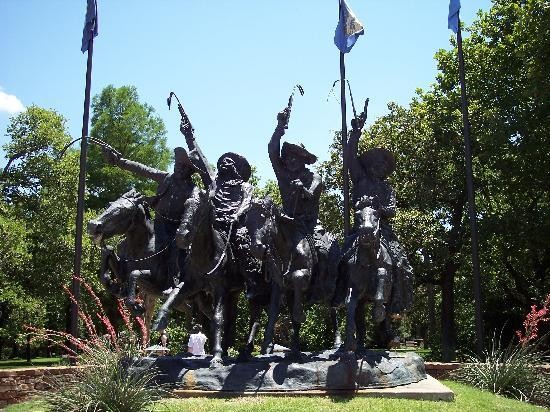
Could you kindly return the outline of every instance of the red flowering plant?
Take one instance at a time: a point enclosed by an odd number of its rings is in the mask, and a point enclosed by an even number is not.
[[[28,330],[34,335],[33,339],[42,339],[63,348],[71,358],[76,359],[83,367],[75,370],[75,379],[70,382],[57,381],[53,379],[54,390],[43,394],[52,411],[133,411],[148,410],[153,403],[166,394],[166,390],[154,382],[157,375],[154,369],[133,368],[147,343],[147,331],[143,319],[132,316],[120,299],[116,305],[121,318],[120,327],[117,329],[107,315],[102,303],[90,284],[81,278],[77,278],[90,299],[82,299],[79,305],[78,315],[81,322],[82,330],[81,337],[75,338],[69,333],[27,326]],[[76,304],[76,299],[67,287],[63,287],[72,302]],[[90,301],[88,305],[83,301]]]
[[[527,314],[523,323],[524,330],[515,331],[521,345],[525,346],[539,338],[539,325],[545,322],[550,322],[550,295],[549,293],[539,310],[536,305],[531,306],[531,312]]]
[[[455,378],[485,390],[502,395],[509,396],[547,406],[550,404],[550,376],[541,373],[540,367],[547,359],[545,352],[541,350],[542,345],[547,338],[548,334],[541,335],[539,330],[542,324],[550,320],[550,293],[543,303],[540,309],[533,305],[523,321],[523,330],[516,331],[517,342],[513,340],[506,345],[502,345],[502,336],[498,337],[494,335],[489,349],[485,351],[482,357],[469,356],[468,362],[453,374]]]
[[[128,355],[138,355],[145,347],[148,340],[148,335],[144,320],[140,317],[133,317],[125,306],[121,298],[117,303],[117,309],[122,321],[121,327],[117,330],[107,315],[104,306],[90,284],[81,278],[75,277],[80,283],[90,299],[92,306],[87,305],[82,298],[78,305],[78,315],[83,331],[82,336],[77,338],[66,332],[34,327],[30,325],[24,326],[33,335],[32,340],[42,340],[48,342],[53,346],[58,346],[66,352],[69,358],[78,359],[82,354],[88,355],[98,348],[103,348],[118,352],[123,352]],[[63,289],[73,304],[77,303],[74,296],[68,287],[64,285]]]

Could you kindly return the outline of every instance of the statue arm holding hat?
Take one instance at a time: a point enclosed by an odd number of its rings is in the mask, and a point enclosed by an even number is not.
[[[122,157],[118,152],[106,147],[101,148],[104,157],[109,164],[114,165],[123,169],[131,172],[139,176],[151,179],[159,183],[163,181],[165,177],[169,174],[168,172],[159,170],[140,163]]]

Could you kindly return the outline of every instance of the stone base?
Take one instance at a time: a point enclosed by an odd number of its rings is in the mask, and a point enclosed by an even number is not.
[[[138,369],[153,367],[159,371],[158,382],[173,384],[180,390],[209,391],[217,391],[241,393],[247,392],[256,393],[308,391],[355,391],[359,389],[390,388],[413,383],[427,379],[423,360],[414,353],[401,353],[368,351],[364,356],[358,359],[354,356],[345,355],[332,351],[316,353],[304,353],[299,362],[289,354],[257,356],[246,362],[236,363],[231,359],[227,359],[224,364],[214,368],[209,368],[210,356],[201,357],[189,356],[163,356],[156,358],[142,358],[134,367]]]
[[[262,396],[282,396],[286,397],[317,396],[366,397],[378,397],[396,399],[408,399],[434,401],[454,401],[454,395],[453,391],[428,374],[427,378],[418,382],[391,388],[387,388],[347,390],[318,390],[296,391],[248,391],[242,392],[177,389],[172,392],[172,396],[178,398],[211,397],[223,397]]]

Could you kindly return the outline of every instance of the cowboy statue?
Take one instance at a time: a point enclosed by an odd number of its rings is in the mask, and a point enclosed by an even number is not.
[[[182,121],[180,130],[185,137],[190,153],[181,147],[175,147],[174,152],[174,169],[172,173],[156,169],[140,163],[124,158],[111,147],[102,147],[103,154],[107,162],[142,177],[152,179],[158,183],[156,195],[146,200],[155,211],[154,227],[155,237],[155,251],[167,249],[169,254],[169,274],[166,286],[167,292],[178,283],[178,255],[180,260],[185,256],[179,254],[178,250],[173,242],[183,213],[185,201],[192,197],[198,196],[199,189],[192,180],[192,175],[198,171],[204,183],[209,183],[211,170],[194,138],[193,130],[190,123]]]
[[[309,287],[313,273],[315,253],[314,237],[318,223],[320,196],[323,187],[321,177],[306,166],[316,162],[317,157],[306,150],[304,146],[284,142],[281,150],[280,139],[285,134],[290,114],[290,106],[277,114],[277,126],[268,145],[269,156],[278,182],[282,203],[283,212],[288,223],[287,228],[290,234],[290,243],[288,247],[292,249],[293,262],[303,261],[307,264],[295,265],[289,268],[288,278],[283,280],[291,283],[295,294],[294,298],[293,317],[295,321],[300,323],[305,320],[300,294]]]
[[[353,185],[352,202],[355,207],[366,198],[372,198],[376,204],[380,218],[380,236],[391,256],[395,273],[391,302],[385,309],[389,314],[401,314],[411,306],[413,290],[413,271],[406,254],[392,228],[391,219],[396,215],[396,196],[394,190],[387,180],[395,169],[395,160],[393,155],[389,150],[382,148],[372,148],[358,156],[358,144],[366,113],[365,111],[356,119],[352,119],[352,129],[348,143],[348,154],[350,175]]]
[[[242,226],[241,219],[249,208],[252,197],[253,187],[248,181],[251,175],[251,168],[249,163],[244,157],[232,152],[221,155],[217,162],[217,173],[212,182],[209,188],[210,195],[214,208],[214,228],[228,236],[234,235],[237,229],[237,225]]]

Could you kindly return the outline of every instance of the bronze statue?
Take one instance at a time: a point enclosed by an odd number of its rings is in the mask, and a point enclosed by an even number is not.
[[[173,241],[183,213],[185,201],[191,197],[198,195],[198,190],[191,177],[197,171],[205,182],[209,182],[209,174],[211,170],[194,138],[193,131],[189,123],[182,122],[180,129],[184,135],[190,151],[189,155],[183,147],[174,148],[174,172],[162,171],[122,157],[119,153],[109,147],[102,147],[103,155],[109,163],[143,177],[151,179],[158,183],[156,195],[146,200],[155,211],[154,227],[155,239],[155,251],[166,249],[169,251],[167,259],[169,263],[165,289],[169,290],[178,284],[177,249]]]
[[[216,175],[211,177],[208,193],[188,200],[180,228],[176,237],[179,246],[190,250],[184,269],[184,282],[191,284],[201,283],[214,300],[213,333],[213,358],[210,366],[219,366],[223,355],[234,341],[235,331],[236,309],[238,295],[246,284],[252,314],[250,340],[242,357],[247,357],[252,349],[252,341],[257,328],[261,299],[265,302],[266,287],[261,275],[262,264],[250,254],[250,240],[244,217],[250,207],[252,199],[252,187],[248,182],[251,175],[251,169],[247,160],[238,154],[227,152],[219,158],[217,164],[218,170]]]
[[[299,332],[301,324],[305,321],[304,304],[308,302],[321,302],[331,301],[335,290],[337,274],[335,262],[339,259],[339,249],[336,242],[327,235],[318,223],[320,197],[323,185],[320,176],[307,167],[318,159],[302,146],[285,142],[281,148],[280,141],[285,132],[289,119],[292,99],[291,95],[288,106],[277,115],[277,126],[268,145],[268,152],[277,179],[282,201],[282,214],[272,207],[271,217],[264,213],[266,223],[256,231],[254,246],[257,255],[267,253],[267,265],[273,269],[269,314],[261,353],[268,353],[272,352],[274,327],[279,313],[282,295],[285,294],[292,320],[293,330],[291,349],[294,355],[299,355]],[[332,253],[332,265],[327,257]],[[339,337],[335,335],[335,341],[338,345]]]
[[[366,301],[373,302],[373,320],[378,324],[386,342],[391,338],[390,315],[402,313],[412,305],[413,272],[405,253],[392,229],[390,221],[396,211],[396,201],[395,192],[386,179],[395,170],[395,160],[391,152],[382,148],[373,148],[358,156],[358,143],[366,116],[366,111],[357,118],[352,121],[352,128],[347,148],[350,175],[353,185],[352,199],[355,210],[354,228],[351,238],[346,241],[352,246],[346,252],[346,262],[349,266],[350,288],[348,299],[348,326],[347,337],[348,341],[353,339],[354,325],[354,311],[360,319]],[[358,340],[361,345],[364,339],[364,328],[358,325]],[[354,346],[351,342],[347,342],[348,350]],[[364,272],[361,279],[361,267]]]
[[[126,304],[135,312],[144,313],[148,330],[156,298],[162,297],[168,275],[168,249],[157,251],[155,247],[154,223],[149,213],[148,206],[144,201],[145,197],[132,189],[113,202],[96,218],[88,222],[87,231],[97,245],[101,245],[101,266],[99,276],[100,281],[110,293],[125,300]],[[196,294],[193,298],[178,302],[174,307],[178,310],[189,313],[191,305],[196,304],[202,312],[211,317],[205,294]],[[106,240],[116,235],[123,235],[124,239],[119,244],[116,252],[111,248],[102,244]],[[147,296],[143,305],[136,303],[137,286]]]

